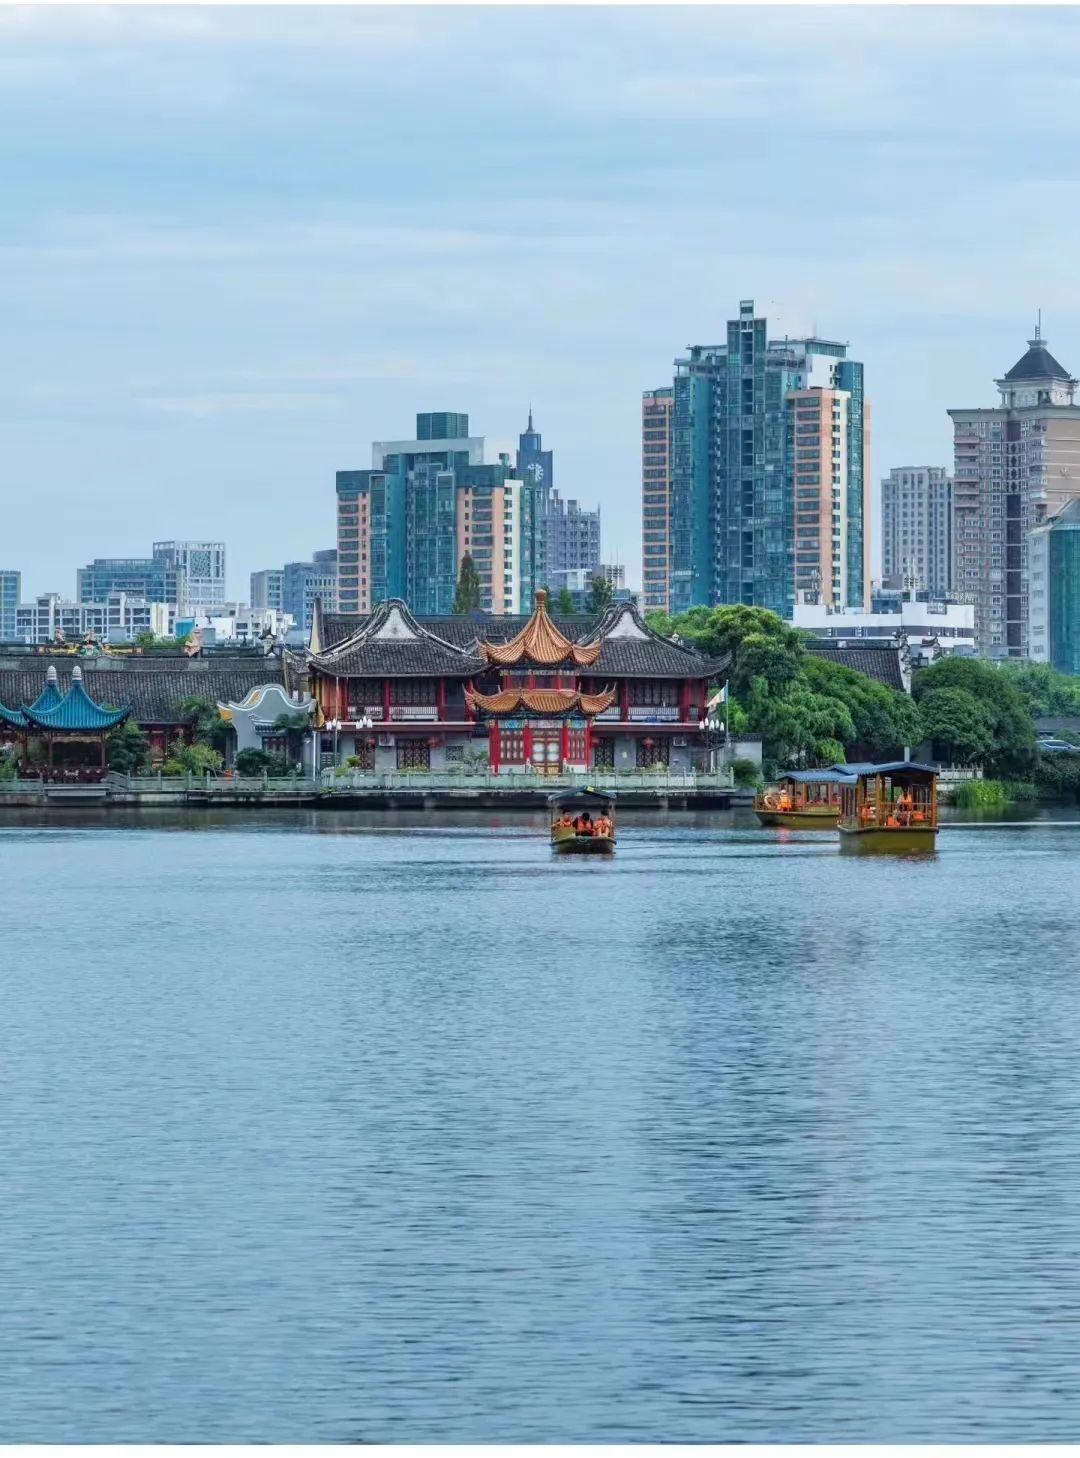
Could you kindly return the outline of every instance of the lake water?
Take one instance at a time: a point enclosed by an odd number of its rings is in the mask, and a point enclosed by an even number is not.
[[[948,828],[933,859],[841,857],[831,837],[771,834],[724,815],[625,818],[616,859],[552,859],[538,818],[199,814],[0,822],[2,1041],[0,1061],[0,1442],[539,1440],[1076,1440],[1080,1427],[1080,830],[1074,817]]]

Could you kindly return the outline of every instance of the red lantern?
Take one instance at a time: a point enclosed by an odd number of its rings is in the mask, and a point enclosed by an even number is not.
[[[438,747],[440,742],[439,738],[436,736],[431,736],[428,741],[429,748],[433,749]]]
[[[374,748],[376,745],[376,740],[374,736],[368,736],[365,742],[367,747]]]
[[[650,737],[645,737],[642,742],[643,746],[647,749],[651,749],[655,744],[655,740]]]

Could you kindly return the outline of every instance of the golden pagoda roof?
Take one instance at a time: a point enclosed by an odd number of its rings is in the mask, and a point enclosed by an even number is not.
[[[524,709],[551,717],[563,717],[576,711],[590,718],[600,713],[615,703],[616,691],[612,687],[600,693],[589,694],[569,689],[531,688],[517,688],[489,694],[466,690],[465,699],[470,707],[499,715],[509,715]]]
[[[591,666],[599,657],[603,645],[600,637],[587,644],[575,643],[565,637],[552,620],[547,609],[547,593],[543,588],[536,591],[534,612],[520,632],[508,642],[501,644],[479,643],[480,651],[489,662],[501,666],[512,666],[524,660],[547,666],[568,663],[581,667]]]

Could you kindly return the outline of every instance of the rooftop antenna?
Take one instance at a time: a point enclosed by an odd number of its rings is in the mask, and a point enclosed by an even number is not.
[[[1037,321],[1035,331],[1035,342],[1040,342],[1042,337],[1041,332],[1041,307],[1037,311]]]

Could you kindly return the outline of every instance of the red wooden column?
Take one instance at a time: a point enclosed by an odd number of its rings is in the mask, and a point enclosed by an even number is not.
[[[500,769],[501,757],[501,738],[498,720],[490,720],[489,725],[489,764],[493,773],[498,774]]]
[[[384,678],[383,683],[383,716],[384,722],[390,721],[390,682],[388,678]]]
[[[569,721],[564,719],[561,728],[560,768],[570,760],[570,730]]]
[[[690,680],[684,679],[681,686],[680,697],[680,722],[684,723],[688,722],[689,716]]]
[[[620,683],[620,717],[623,722],[628,721],[630,717],[629,712],[629,690],[628,681],[624,679]]]
[[[523,733],[524,747],[524,755],[526,768],[531,768],[532,764],[533,736],[532,726],[530,721],[526,720]]]
[[[587,770],[591,767],[592,743],[592,719],[586,716],[585,725],[585,766]]]
[[[440,676],[437,681],[437,717],[440,722],[446,721],[446,706],[445,679]]]

